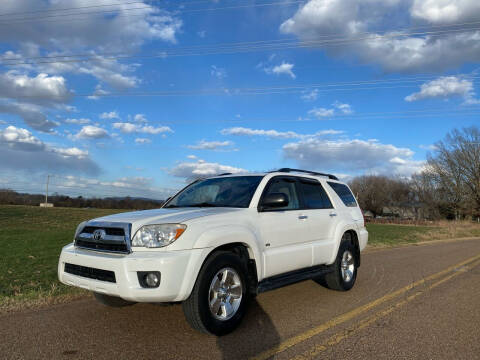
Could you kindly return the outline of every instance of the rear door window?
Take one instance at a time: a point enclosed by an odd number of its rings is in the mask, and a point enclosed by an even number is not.
[[[356,207],[357,205],[356,201],[352,193],[348,187],[346,185],[338,183],[332,182],[328,182],[329,186],[333,189],[347,207]]]
[[[303,200],[305,209],[329,209],[333,208],[332,204],[321,184],[317,181],[313,180],[307,180],[301,179],[299,183],[303,196]]]

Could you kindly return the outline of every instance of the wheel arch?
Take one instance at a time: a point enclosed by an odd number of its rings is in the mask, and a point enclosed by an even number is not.
[[[355,246],[356,254],[355,254],[358,260],[358,268],[361,262],[360,259],[361,258],[360,253],[359,239],[357,231],[354,225],[349,224],[345,224],[344,226],[338,228],[335,235],[336,242],[335,243],[335,250],[332,255],[332,257],[329,262],[331,265],[336,259],[343,236],[346,232],[351,234],[351,240],[354,246]]]
[[[203,250],[200,258],[191,260],[195,262],[192,266],[191,279],[184,279],[183,293],[183,298],[188,298],[197,280],[201,270],[207,259],[217,252],[222,251],[233,252],[245,260],[247,266],[250,288],[252,292],[262,275],[262,259],[259,247],[255,236],[252,232],[245,228],[238,227],[229,227],[228,230],[224,227],[211,229],[200,236],[196,242],[195,248]]]

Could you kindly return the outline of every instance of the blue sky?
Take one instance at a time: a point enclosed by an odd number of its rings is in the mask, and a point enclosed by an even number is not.
[[[0,186],[23,191],[42,191],[47,173],[52,175],[51,190],[59,193],[88,196],[144,196],[163,198],[192,178],[223,172],[263,171],[287,166],[332,172],[344,178],[375,173],[407,177],[422,170],[428,150],[450,130],[479,124],[476,88],[480,57],[479,4],[473,0],[388,0],[351,0],[270,1],[226,0],[194,2],[189,1],[75,0],[3,0],[0,18]]]

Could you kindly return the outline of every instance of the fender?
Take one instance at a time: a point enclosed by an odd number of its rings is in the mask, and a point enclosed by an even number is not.
[[[261,243],[254,232],[246,226],[238,225],[223,225],[209,229],[201,234],[195,242],[193,248],[211,248],[212,251],[220,246],[235,243],[243,243],[248,249],[250,258],[255,260],[257,269],[257,274],[259,278],[263,278],[263,273],[261,269],[263,269],[262,262],[263,262],[260,249]]]
[[[357,231],[354,224],[349,223],[342,221],[337,226],[334,233],[335,245],[334,252],[333,252],[329,261],[327,264],[329,265],[335,262],[340,245],[341,240],[343,235],[346,231],[353,231],[358,235]]]
[[[208,229],[200,235],[193,245],[193,249],[197,250],[201,250],[201,256],[191,258],[188,267],[188,273],[193,275],[185,278],[179,300],[183,300],[188,297],[191,292],[196,281],[201,268],[206,258],[218,247],[234,243],[243,243],[247,248],[251,259],[255,260],[257,272],[258,281],[263,280],[263,258],[260,249],[260,243],[255,233],[248,228],[240,225],[223,225]]]

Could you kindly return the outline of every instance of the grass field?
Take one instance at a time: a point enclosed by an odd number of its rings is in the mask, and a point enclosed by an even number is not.
[[[8,300],[14,298],[20,300],[24,300],[55,296],[74,293],[76,289],[60,284],[57,280],[57,266],[59,253],[62,247],[72,241],[73,234],[78,224],[85,220],[113,213],[115,210],[55,208],[45,208],[21,206],[0,206],[0,306]]]
[[[60,284],[57,279],[57,269],[58,259],[62,246],[71,242],[76,226],[82,221],[101,216],[118,212],[117,210],[58,208],[45,208],[22,206],[0,206],[0,308],[14,304],[33,302],[43,299],[50,299],[81,294],[83,291]],[[417,226],[374,224],[368,224],[369,238],[369,246],[389,246],[406,243],[411,243],[433,239],[441,239],[457,237],[480,236],[480,226],[475,224],[453,224],[444,222],[434,226]]]

